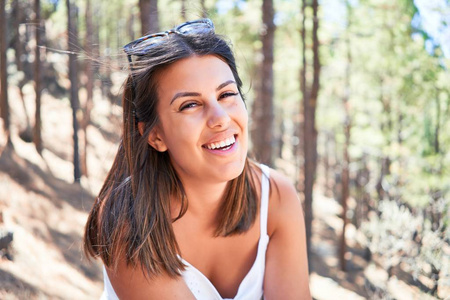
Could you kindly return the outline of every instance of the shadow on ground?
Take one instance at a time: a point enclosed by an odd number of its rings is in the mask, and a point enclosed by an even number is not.
[[[18,278],[12,274],[4,270],[0,269],[0,296],[5,298],[3,299],[8,299],[9,295],[13,295],[20,299],[45,298],[49,298],[49,296],[42,293],[39,289],[32,285]]]
[[[88,211],[91,207],[93,202],[94,196],[78,184],[72,184],[55,177],[49,172],[45,172],[38,166],[27,159],[19,156],[10,148],[6,148],[0,155],[0,170],[9,175],[15,181],[25,189],[33,192],[51,200],[56,207],[61,208],[62,201],[81,211]],[[41,185],[43,181],[44,186]]]

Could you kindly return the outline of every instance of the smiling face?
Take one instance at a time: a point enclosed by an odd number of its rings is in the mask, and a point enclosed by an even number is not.
[[[247,135],[248,114],[231,70],[225,62],[213,55],[193,56],[178,61],[163,70],[158,76],[158,97],[159,101],[157,109],[160,121],[149,136],[149,144],[159,151],[168,151],[171,161],[183,184],[211,183],[226,182],[239,176],[243,170],[247,154],[248,133]]]

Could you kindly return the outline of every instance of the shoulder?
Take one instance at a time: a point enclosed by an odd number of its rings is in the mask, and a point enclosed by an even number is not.
[[[291,222],[297,223],[303,220],[303,211],[301,203],[296,190],[291,180],[287,176],[276,170],[270,168],[270,185],[271,191],[269,201],[268,231],[269,236],[271,236],[278,230],[284,226],[288,226]]]
[[[116,269],[105,267],[108,280],[119,299],[144,299],[148,298],[155,299],[195,299],[195,298],[183,280],[181,276],[174,277],[167,274],[166,272],[150,277],[145,272],[141,266],[130,266],[122,259],[121,259]],[[104,289],[108,289],[106,285]]]
[[[269,300],[274,299],[311,299],[309,290],[308,267],[306,248],[305,227],[302,206],[297,194],[296,190],[290,179],[275,170],[270,170],[271,190],[269,201],[268,222],[268,228],[269,242],[266,254],[266,263],[264,283],[264,297]]]

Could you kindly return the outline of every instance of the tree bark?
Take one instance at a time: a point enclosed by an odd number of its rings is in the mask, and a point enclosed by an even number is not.
[[[381,131],[386,138],[387,141],[386,144],[389,144],[390,136],[392,132],[391,107],[391,101],[388,95],[384,95],[384,78],[380,76],[379,80],[380,88],[380,94],[379,98],[383,108],[383,111],[386,115],[386,121],[382,121],[380,126]],[[385,176],[390,174],[390,168],[391,162],[389,154],[382,153],[382,156],[380,160],[380,170],[378,180],[376,185],[376,189],[378,196],[379,200],[383,200],[386,196],[389,197],[388,193],[383,186]]]
[[[259,80],[259,85],[253,105],[252,110],[252,117],[253,123],[251,132],[252,136],[253,152],[257,160],[267,165],[272,165],[273,131],[274,116],[273,109],[273,58],[275,25],[273,20],[274,16],[273,0],[264,0],[262,8],[263,14],[263,29],[261,34],[263,59],[260,66],[261,72],[261,76]]]
[[[1,74],[0,85],[1,91],[0,98],[1,106],[0,108],[4,126],[4,130],[6,137],[7,143],[7,147],[12,147],[12,144],[10,130],[10,113],[8,99],[8,84],[7,63],[7,59],[6,52],[8,48],[7,41],[7,25],[5,8],[6,4],[6,0],[0,0],[0,28],[2,28],[0,31],[0,76]]]
[[[208,14],[206,7],[205,0],[201,0],[200,3],[201,1],[202,16],[203,18],[207,18]]]
[[[434,150],[435,154],[439,154],[440,152],[440,141],[439,137],[440,133],[441,113],[441,108],[439,96],[440,92],[438,88],[436,88],[436,94],[435,98],[436,104],[436,124],[435,129],[434,146]]]
[[[135,15],[132,13],[130,13],[130,14],[127,21],[127,29],[128,39],[131,41],[136,39],[135,36],[134,25],[135,19]]]
[[[158,0],[139,0],[140,15],[141,21],[141,32],[143,36],[150,33],[155,33],[159,31],[159,27],[158,4]]]
[[[12,6],[13,4],[13,11],[12,13],[15,17],[13,21],[14,39],[15,60],[18,72],[23,72],[24,70],[22,60],[22,56],[24,47],[23,42],[20,31],[20,27],[22,23],[25,23],[23,9],[23,7],[20,0],[14,0]],[[23,74],[22,78],[18,81],[17,86],[19,93],[21,102],[24,112],[25,116],[26,126],[19,134],[22,139],[27,142],[33,142],[33,135],[30,118],[27,110],[24,97],[23,88],[26,82],[25,74]]]
[[[331,152],[332,154],[331,145],[331,132],[327,131],[325,135],[324,146],[324,156],[323,160],[324,166],[324,188],[325,194],[328,198],[332,194],[331,189],[332,184],[330,179],[331,161]]]
[[[37,151],[40,155],[43,149],[41,133],[41,50],[39,46],[41,45],[41,25],[40,0],[34,0],[35,21],[34,19],[35,27],[35,39],[36,43],[35,48],[34,74],[35,90],[35,122],[33,130],[33,141],[35,145]]]
[[[350,31],[352,19],[350,2],[346,1],[347,15],[347,31],[345,41],[347,53],[347,63],[344,81],[345,89],[343,100],[344,112],[344,131],[345,139],[343,153],[342,183],[342,196],[341,200],[342,210],[342,220],[343,222],[339,250],[339,258],[341,270],[345,272],[347,268],[346,263],[345,254],[347,250],[346,237],[346,226],[348,222],[347,217],[347,206],[349,195],[349,183],[350,179],[349,168],[350,163],[349,150],[350,142],[351,120],[349,104],[351,90],[350,81],[351,83],[350,72],[352,61],[350,38]]]
[[[100,22],[99,18],[94,18],[93,21],[92,45],[92,52],[94,57],[96,61],[100,56]],[[98,16],[100,13],[100,6],[98,2],[94,1],[91,5],[92,6],[93,14],[94,16]],[[100,63],[96,63],[92,65],[93,69],[93,73],[99,75],[100,71]]]
[[[345,126],[345,133],[344,154],[343,152],[344,159],[342,171],[342,194],[341,198],[342,212],[342,230],[340,240],[339,251],[339,255],[340,267],[342,271],[346,271],[346,265],[345,254],[347,249],[346,238],[345,239],[346,231],[346,226],[348,222],[347,217],[347,204],[349,196],[349,155],[348,151],[350,135],[350,128],[348,117],[346,117],[347,120]]]
[[[183,21],[186,21],[187,20],[186,13],[186,0],[181,0],[181,17]]]
[[[303,104],[300,108],[300,113],[302,116],[303,121],[299,123],[300,127],[299,133],[300,131],[304,141],[301,143],[305,144],[306,140],[305,131],[305,120],[304,120],[306,112],[304,110],[305,103],[309,102],[309,93],[308,88],[306,82],[306,73],[308,68],[306,58],[306,46],[307,42],[306,35],[306,6],[307,8],[306,0],[302,0],[301,14],[302,16],[301,39],[302,43],[302,67],[300,73],[300,86],[302,94],[303,100]],[[311,262],[311,239],[312,233],[311,228],[313,215],[312,210],[312,198],[307,198],[306,187],[305,189],[307,171],[306,173],[306,151],[302,144],[304,161],[300,171],[301,175],[298,176],[303,179],[301,186],[301,190],[303,191],[304,195],[305,223],[306,236],[307,242],[307,249],[308,261]],[[309,266],[309,270],[311,271],[312,265],[310,262]]]
[[[313,211],[312,207],[313,197],[313,188],[315,179],[317,162],[317,132],[315,124],[317,101],[319,89],[320,69],[318,30],[319,26],[318,11],[319,5],[317,0],[313,0],[311,5],[313,13],[312,42],[313,59],[312,82],[309,87],[307,80],[308,66],[306,59],[306,29],[305,25],[306,21],[306,1],[303,2],[302,9],[303,16],[301,33],[302,41],[303,66],[301,72],[301,86],[303,97],[303,134],[304,140],[303,144],[304,158],[304,177],[304,196],[305,218],[307,245],[308,257],[310,262],[311,254],[311,243],[312,229]]]
[[[90,116],[93,104],[94,73],[93,72],[92,59],[87,59],[85,65],[86,81],[86,87],[87,95],[85,104],[84,115],[82,126],[84,134],[84,149],[81,164],[82,171],[85,176],[89,176],[89,171],[87,162],[88,148],[88,139],[87,130],[91,120]],[[92,12],[92,8],[91,1],[87,0],[86,3],[85,17],[86,27],[86,42],[85,47],[88,57],[93,57],[93,45],[92,39],[93,35]]]
[[[78,43],[78,32],[77,27],[78,17],[77,8],[70,0],[66,0],[68,19],[68,38],[69,60],[69,79],[71,83],[70,92],[70,101],[72,109],[73,125],[73,133],[74,149],[73,153],[74,175],[74,181],[79,184],[81,175],[80,168],[79,152],[78,129],[79,127],[77,117],[77,112],[79,107],[78,88],[78,68],[76,58],[76,51]]]

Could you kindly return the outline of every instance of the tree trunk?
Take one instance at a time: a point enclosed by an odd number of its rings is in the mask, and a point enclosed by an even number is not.
[[[23,19],[23,7],[20,0],[14,0],[12,6],[13,4],[13,10],[12,15],[16,16],[15,17],[13,21],[14,39],[15,61],[16,61],[17,71],[22,71],[23,69],[21,58],[22,52],[22,48],[21,37],[19,28],[21,24],[24,20]]]
[[[201,0],[200,3],[201,1],[202,16],[203,18],[207,18],[208,14],[206,7],[205,0]]]
[[[3,120],[4,126],[4,130],[6,137],[7,143],[7,147],[12,147],[12,144],[10,132],[10,115],[8,99],[7,64],[7,59],[6,52],[8,48],[7,41],[7,25],[5,7],[6,5],[5,0],[0,0],[0,28],[3,28],[0,31],[0,73],[1,77],[0,82],[1,93],[0,102],[1,117]]]
[[[434,146],[434,150],[435,154],[439,154],[440,150],[440,142],[439,137],[440,133],[441,113],[441,108],[439,96],[440,92],[438,88],[436,88],[436,94],[435,98],[436,104],[436,122],[435,131]]]
[[[253,123],[251,135],[252,134],[253,152],[257,160],[267,165],[272,165],[273,131],[273,121],[274,117],[273,108],[273,59],[275,25],[273,21],[274,15],[273,0],[264,0],[262,8],[263,14],[263,29],[261,34],[263,59],[260,66],[261,72],[261,76],[259,80],[259,85],[253,105],[252,110],[252,117]]]
[[[157,0],[139,0],[139,5],[141,21],[141,32],[143,36],[150,33],[155,33],[159,31],[158,5]]]
[[[102,86],[101,84],[102,91],[102,95],[107,97],[109,100],[111,105],[109,106],[112,112],[112,108],[115,104],[115,96],[112,92],[111,89],[113,85],[113,82],[111,78],[111,74],[112,72],[111,67],[112,63],[112,59],[111,55],[107,55],[105,59],[105,63],[103,68],[102,69]],[[111,32],[109,28],[107,28],[108,33],[105,40],[104,45],[105,49],[110,49],[111,47],[111,38],[114,34],[114,30]]]
[[[304,144],[305,140],[304,133],[304,116],[303,105],[300,105],[298,118],[296,119],[298,125],[295,129],[295,136],[298,137],[298,144],[294,148],[294,154],[298,159],[299,173],[297,185],[299,191],[302,191],[304,197],[303,202],[305,206],[305,161]],[[300,72],[300,87],[302,94],[302,98],[303,102],[309,100],[309,91],[306,82],[307,63],[306,58],[306,46],[307,42],[306,33],[306,9],[307,5],[306,0],[302,0],[301,15],[302,15],[301,32],[301,40],[302,46],[301,50],[302,56],[302,66]],[[310,254],[310,244],[311,234],[310,227],[308,226],[310,219],[312,222],[312,211],[308,211],[305,207],[305,220],[307,244],[308,259]],[[311,216],[306,216],[307,212],[311,214]],[[311,270],[311,264],[309,269]]]
[[[361,179],[362,179],[361,185],[362,189],[361,207],[360,212],[360,217],[359,219],[360,221],[358,226],[364,221],[368,219],[369,212],[371,211],[372,207],[370,194],[368,190],[368,185],[370,181],[370,175],[371,177],[370,169],[368,165],[368,155],[364,152],[362,159],[363,166]]]
[[[383,121],[381,124],[381,131],[386,138],[388,144],[389,144],[390,136],[392,133],[392,129],[391,108],[391,101],[388,96],[384,94],[384,79],[379,77],[380,87],[380,98],[379,98],[383,108],[383,113],[385,113],[387,121]],[[385,176],[390,174],[390,167],[391,163],[390,156],[387,154],[382,153],[382,157],[380,163],[380,171],[378,180],[376,185],[376,189],[378,196],[379,200],[383,200],[386,196],[389,197],[388,193],[383,186]]]
[[[186,21],[187,20],[186,13],[186,0],[181,0],[181,17],[183,21]]]
[[[30,81],[34,81],[33,74],[33,66],[29,59],[31,52],[33,49],[30,41],[34,41],[35,39],[34,35],[35,31],[33,26],[29,26],[27,25],[30,19],[27,13],[33,10],[33,1],[18,1],[21,2],[21,14],[24,14],[20,21],[22,25],[25,28],[24,33],[22,49],[23,50],[21,62],[22,62],[22,69],[24,73],[24,84]]]
[[[350,31],[352,20],[351,4],[347,0],[346,4],[347,12],[347,32],[345,41],[347,53],[347,63],[344,82],[344,95],[343,100],[345,124],[344,125],[344,131],[345,139],[343,153],[342,183],[342,196],[341,200],[342,210],[342,219],[343,223],[339,249],[339,258],[341,270],[345,272],[347,268],[346,265],[345,254],[347,250],[346,237],[346,226],[348,222],[347,217],[347,206],[349,195],[349,183],[350,179],[349,170],[350,161],[349,152],[350,141],[351,121],[349,102],[350,98],[351,90],[350,82],[351,84],[351,68],[352,60],[350,38]]]
[[[93,74],[92,60],[87,58],[85,67],[86,79],[87,80],[86,84],[87,96],[85,104],[84,115],[82,126],[84,134],[84,148],[81,165],[83,174],[87,177],[89,173],[87,161],[88,150],[88,140],[87,129],[90,123],[90,114],[92,109],[93,103],[94,73]],[[92,14],[92,8],[91,1],[87,0],[86,3],[85,19],[86,23],[86,42],[85,47],[88,57],[93,57],[93,45],[92,39],[93,35]]]
[[[136,39],[135,36],[134,28],[135,16],[133,13],[130,13],[127,22],[127,29],[128,39],[131,41]]]
[[[343,222],[339,248],[339,255],[340,267],[342,271],[346,271],[346,264],[345,255],[347,247],[345,235],[346,235],[346,226],[348,222],[347,219],[347,204],[349,196],[349,155],[348,151],[350,134],[350,126],[346,124],[344,129],[345,135],[344,154],[343,152],[344,159],[342,171],[342,194],[341,198],[342,212],[342,220]]]
[[[93,24],[92,45],[92,53],[95,59],[98,59],[100,56],[100,19],[96,17],[96,18],[93,19]],[[94,1],[91,5],[94,13],[92,14],[97,17],[100,13],[100,6],[98,2]],[[93,73],[99,75],[100,71],[100,63],[96,63],[92,65],[93,69]]]
[[[41,48],[39,47],[41,44],[41,31],[40,4],[40,0],[34,0],[35,21],[34,19],[35,27],[35,39],[36,43],[35,48],[34,74],[35,90],[35,122],[33,132],[33,141],[35,145],[37,152],[41,155],[43,148],[42,144],[41,131]]]
[[[364,205],[364,163],[363,159],[359,159],[361,160],[358,160],[358,169],[356,173],[355,184],[355,194],[356,204],[353,219],[353,223],[357,229],[358,228],[359,228],[361,223],[362,217],[363,217],[362,212]]]
[[[277,137],[278,142],[277,151],[277,157],[281,158],[283,157],[284,139],[284,137],[283,139],[286,130],[285,125],[285,124],[284,120],[281,120],[280,125],[280,133],[278,139]]]
[[[308,257],[311,258],[311,244],[312,228],[313,212],[312,208],[313,194],[313,187],[315,178],[317,163],[317,131],[315,125],[316,110],[319,87],[320,70],[319,49],[318,30],[319,26],[318,11],[319,5],[317,0],[312,0],[313,19],[312,38],[313,61],[312,80],[311,87],[307,82],[308,66],[306,60],[306,29],[305,25],[306,21],[306,1],[303,2],[302,9],[303,18],[302,23],[302,32],[301,30],[302,39],[303,65],[301,73],[301,85],[303,97],[303,132],[304,140],[303,144],[304,158],[304,196],[305,218]]]
[[[325,135],[324,156],[325,156],[323,162],[324,160],[324,188],[325,194],[328,198],[332,196],[332,190],[333,182],[332,182],[330,174],[333,169],[332,164],[333,159],[332,156],[333,150],[332,139],[334,138],[331,131],[327,131]]]
[[[19,0],[14,0],[12,6],[13,4],[13,11],[12,13],[15,17],[13,21],[14,39],[15,60],[18,72],[23,72],[22,54],[24,53],[23,48],[23,41],[19,28],[23,22],[25,23],[23,11],[23,7]],[[21,102],[25,115],[26,127],[19,132],[19,136],[26,142],[33,142],[33,134],[31,126],[30,118],[26,107],[24,95],[23,88],[26,82],[25,75],[17,82],[17,88],[19,92]]]
[[[299,132],[302,132],[303,140],[302,144],[304,145],[306,140],[305,131],[305,120],[304,120],[306,112],[304,110],[305,103],[309,101],[309,93],[308,88],[306,82],[306,73],[308,68],[306,58],[306,46],[307,42],[306,35],[306,22],[307,18],[306,13],[306,7],[307,5],[306,0],[302,0],[302,5],[301,9],[302,21],[301,35],[302,47],[302,66],[300,74],[300,86],[302,94],[303,100],[303,106],[300,107],[300,113],[303,117],[303,121],[299,124],[301,128],[300,128]],[[305,147],[302,145],[304,158],[303,165],[300,172],[304,173],[298,177],[302,177],[303,181],[301,185],[301,189],[304,195],[305,220],[305,224],[307,244],[307,249],[308,261],[311,262],[311,239],[312,233],[311,228],[313,215],[312,212],[312,203],[307,203],[307,198],[305,185],[306,181],[306,154]],[[313,264],[309,263],[309,269],[311,270]],[[308,199],[309,202],[313,199]]]
[[[79,153],[78,130],[79,127],[77,117],[77,112],[79,107],[78,90],[78,69],[76,57],[76,53],[78,42],[78,32],[77,28],[78,16],[77,7],[71,3],[71,0],[66,0],[68,16],[68,38],[69,60],[69,79],[71,83],[70,92],[70,100],[72,109],[73,125],[73,130],[74,150],[73,154],[74,174],[74,181],[79,184],[81,175],[80,168]]]

